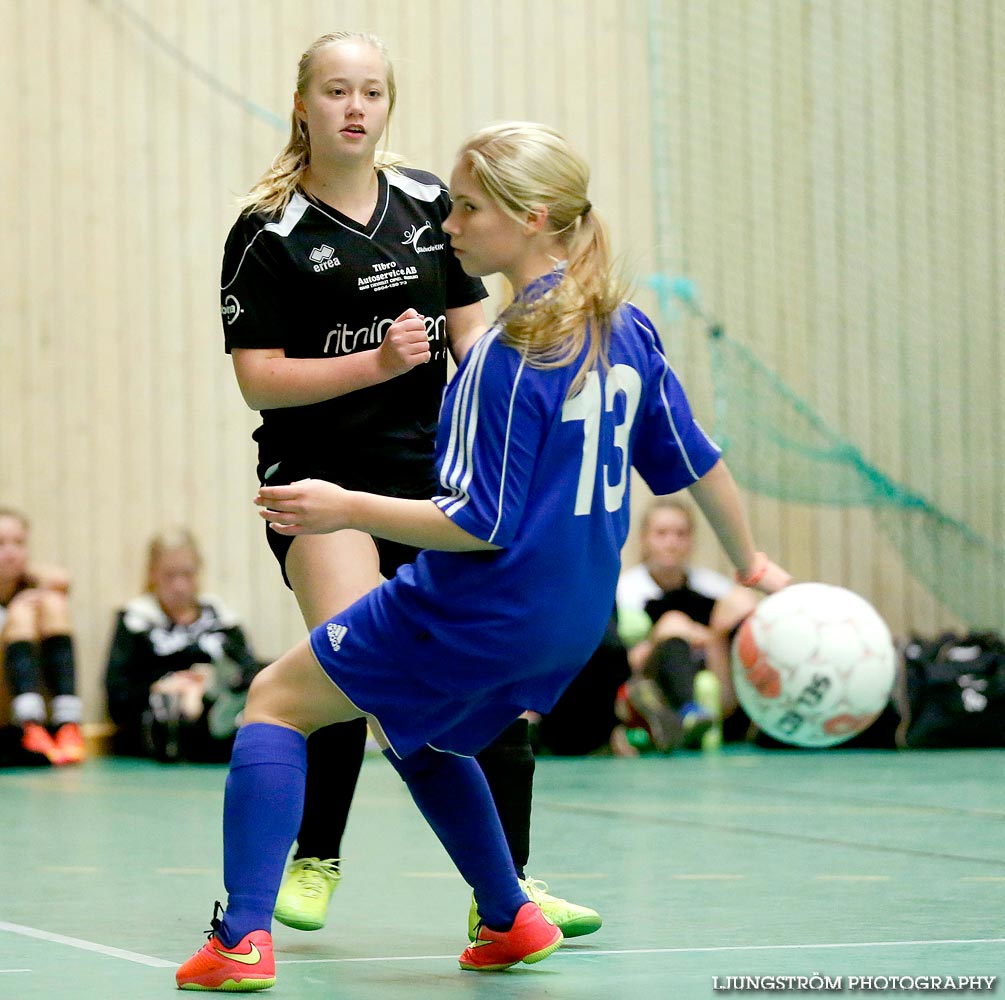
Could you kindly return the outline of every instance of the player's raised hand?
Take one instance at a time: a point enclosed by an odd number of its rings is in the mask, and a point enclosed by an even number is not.
[[[429,361],[432,356],[424,318],[410,307],[398,317],[387,330],[378,351],[379,364],[390,377],[401,375],[418,365]]]
[[[793,578],[789,572],[769,559],[767,568],[756,588],[767,594],[774,593],[793,583]]]
[[[262,486],[254,501],[260,508],[260,516],[270,523],[272,529],[284,535],[314,534],[331,532],[347,526],[348,508],[350,493],[337,485],[323,480],[307,479],[280,486]]]
[[[792,583],[793,578],[786,570],[770,559],[762,552],[757,552],[752,567],[748,568],[745,574],[737,573],[735,579],[743,586],[757,589],[766,594],[772,594]]]

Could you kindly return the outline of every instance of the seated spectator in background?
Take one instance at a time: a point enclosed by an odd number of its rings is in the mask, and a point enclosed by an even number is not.
[[[640,529],[641,563],[621,573],[616,598],[620,633],[627,646],[632,678],[618,691],[617,714],[627,728],[645,728],[657,750],[666,751],[680,747],[715,746],[723,740],[722,720],[736,715],[737,703],[730,672],[730,643],[732,632],[757,604],[755,594],[713,571],[690,566],[695,526],[693,508],[678,496],[657,497],[647,510]],[[616,752],[632,754],[623,730],[616,730],[611,744]],[[728,735],[746,736],[746,720],[737,715]]]
[[[74,652],[68,597],[70,582],[67,572],[59,567],[38,565],[28,560],[29,523],[23,514],[10,508],[0,508],[0,655],[11,700],[11,714],[17,729],[21,748],[28,756],[23,762],[61,764],[79,763],[86,756],[80,728],[81,702],[76,693]],[[47,712],[46,695],[52,698]]]
[[[250,683],[261,664],[255,657],[239,624],[218,598],[199,592],[201,557],[193,536],[183,528],[156,535],[148,549],[146,592],[130,601],[118,614],[106,671],[106,688],[109,712],[118,728],[113,745],[117,754],[154,757],[163,761],[226,762]]]

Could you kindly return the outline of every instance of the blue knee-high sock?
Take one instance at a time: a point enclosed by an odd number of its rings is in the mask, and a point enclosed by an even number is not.
[[[507,930],[511,927],[517,911],[527,900],[517,881],[516,873],[497,811],[483,773],[474,759],[436,751],[426,747],[404,759],[399,759],[389,751],[385,754],[405,782],[415,802],[461,874],[474,891],[482,921],[494,930]]]
[[[217,934],[226,947],[233,947],[250,931],[260,929],[270,930],[275,901],[283,875],[287,856],[302,816],[307,759],[306,740],[299,732],[273,724],[251,723],[240,728],[235,740],[226,787],[224,810],[224,881],[228,896],[226,912]]]

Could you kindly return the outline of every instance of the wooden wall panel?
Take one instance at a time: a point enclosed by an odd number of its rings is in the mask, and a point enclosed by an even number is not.
[[[0,243],[0,264],[5,279],[0,283],[0,314],[6,319],[0,327],[0,374],[8,399],[17,399],[20,408],[25,397],[25,345],[28,339],[28,268],[21,240],[3,239]],[[23,482],[27,474],[28,444],[23,434],[8,433],[0,433],[0,483]],[[4,94],[11,95],[11,104],[21,103],[24,68],[20,52],[8,50],[0,61],[0,78]],[[25,148],[25,116],[6,113],[0,116],[0,140],[6,152]],[[23,192],[21,157],[7,153],[0,157],[0,181],[7,192]],[[0,5],[0,38],[8,39],[19,38],[21,31],[21,9],[14,5]],[[17,217],[19,229],[27,224],[28,205],[23,198],[20,204],[12,204],[11,211]]]
[[[146,542],[154,531],[180,521],[193,527],[205,548],[207,586],[222,593],[247,621],[263,654],[276,654],[303,633],[295,604],[282,585],[253,509],[255,417],[237,391],[217,318],[220,255],[239,197],[258,177],[286,139],[297,57],[316,36],[340,28],[371,29],[385,38],[397,68],[400,93],[390,147],[446,178],[455,147],[468,132],[489,121],[518,117],[552,122],[580,147],[593,165],[592,199],[611,224],[614,242],[637,277],[634,300],[658,315],[652,275],[692,277],[707,309],[882,471],[1005,545],[1002,374],[1005,86],[1005,11],[995,0],[729,0],[175,0],[0,0],[0,86],[3,90],[1,183],[14,196],[2,223],[0,309],[0,499],[33,515],[37,556],[64,561],[75,575],[82,688],[90,720],[102,717],[101,675],[113,610],[139,586]],[[757,537],[802,575],[852,586],[876,600],[897,631],[950,624],[955,620],[909,575],[866,511],[809,507],[750,496]],[[709,357],[702,323],[675,308],[660,318],[667,349],[707,427],[713,423]],[[703,560],[724,567],[708,537],[699,546]]]
[[[1005,369],[1005,287],[1005,137],[1005,100],[1002,96],[1002,68],[1005,64],[1005,9],[995,0],[985,0],[984,10],[973,15],[976,31],[988,40],[984,60],[988,79],[984,114],[989,142],[988,158],[984,166],[987,179],[988,199],[981,210],[988,215],[990,227],[988,246],[978,251],[988,259],[988,286],[991,292],[985,296],[989,303],[991,342],[988,359],[992,377],[998,377]],[[1000,548],[1005,549],[1005,461],[1001,461],[999,428],[1005,426],[1005,393],[997,392],[985,401],[984,417],[998,438],[991,454],[1000,460],[987,462],[986,489],[982,498],[991,522],[990,535]]]

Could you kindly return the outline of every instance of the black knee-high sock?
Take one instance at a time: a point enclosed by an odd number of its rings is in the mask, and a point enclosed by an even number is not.
[[[76,694],[75,669],[75,660],[72,636],[64,634],[45,636],[40,643],[40,657],[43,674],[50,694],[54,697]]]
[[[3,662],[5,667],[11,698],[27,693],[38,693],[43,685],[36,645],[29,641],[16,640],[9,643],[3,651]]]
[[[53,726],[60,726],[66,723],[81,723],[81,699],[76,694],[75,662],[72,638],[67,633],[43,637],[40,646],[40,656],[43,675],[52,697],[51,706],[51,718]]]
[[[303,815],[297,839],[296,858],[316,857],[320,859],[339,858],[341,854],[341,840],[344,833],[353,796],[364,757],[367,726],[365,719],[362,718],[332,725],[316,731],[307,740],[307,776]]]
[[[36,644],[25,640],[16,640],[8,644],[3,651],[3,661],[11,697],[11,710],[15,723],[22,726],[31,723],[45,723],[46,707],[41,691],[43,683]]]
[[[494,800],[518,876],[524,878],[530,850],[530,826],[535,760],[529,739],[529,725],[526,719],[520,718],[513,723],[476,757],[482,769]]]
[[[678,710],[693,699],[694,680],[701,666],[700,660],[695,656],[691,646],[684,640],[678,637],[674,637],[659,644],[651,655],[646,668],[647,675],[654,676],[672,708]]]

